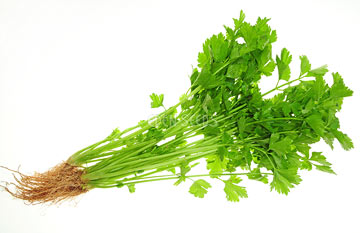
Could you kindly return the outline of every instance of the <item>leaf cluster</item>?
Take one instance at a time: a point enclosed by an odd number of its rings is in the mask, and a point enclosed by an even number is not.
[[[246,175],[248,179],[269,184],[271,189],[283,194],[288,194],[290,190],[301,182],[299,171],[315,168],[321,171],[335,174],[325,156],[320,152],[312,151],[313,144],[323,139],[332,149],[336,139],[345,151],[354,147],[350,137],[340,130],[340,121],[336,115],[341,109],[344,98],[350,96],[354,93],[345,85],[340,73],[332,73],[332,85],[327,84],[325,77],[328,71],[326,64],[314,69],[306,56],[300,56],[300,72],[296,78],[292,78],[291,65],[293,58],[290,52],[285,48],[274,58],[271,45],[277,40],[276,31],[271,29],[266,18],[258,18],[254,25],[245,21],[245,14],[241,11],[239,18],[235,19],[233,27],[225,26],[225,32],[212,36],[204,42],[202,50],[198,55],[198,65],[193,70],[190,76],[191,86],[188,92],[180,97],[179,103],[167,109],[163,105],[164,95],[150,94],[152,108],[164,107],[164,111],[151,119],[140,121],[138,125],[122,131],[117,129],[104,140],[80,151],[71,158],[74,164],[87,166],[85,177],[91,187],[122,187],[126,185],[132,193],[136,190],[134,184],[162,180],[176,179],[175,186],[187,180],[193,181],[189,191],[193,195],[200,198],[204,197],[211,185],[204,179],[192,180],[196,177],[203,176],[223,181],[226,198],[235,202],[248,196],[245,187],[240,185],[240,175]],[[274,88],[264,93],[259,87],[260,80],[274,74],[278,76],[278,80]],[[208,174],[191,175],[192,168],[196,165],[199,159],[205,159]],[[152,174],[167,172],[168,175],[158,176]],[[188,140],[202,134],[202,139]],[[270,93],[276,93],[273,97],[268,97]]]

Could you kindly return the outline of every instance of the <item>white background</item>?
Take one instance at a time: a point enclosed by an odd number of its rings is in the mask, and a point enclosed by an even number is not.
[[[307,54],[313,67],[328,64],[331,71],[339,71],[343,76],[345,81],[354,91],[354,96],[346,99],[340,115],[341,127],[353,140],[356,148],[349,152],[342,151],[339,145],[332,151],[320,143],[316,148],[325,152],[338,175],[331,175],[315,171],[302,173],[303,182],[286,197],[270,191],[269,186],[253,181],[245,181],[250,197],[237,203],[226,202],[222,184],[212,181],[213,187],[204,199],[198,199],[188,193],[189,181],[177,188],[168,181],[138,185],[135,193],[131,194],[125,189],[94,190],[82,196],[75,201],[58,206],[28,206],[0,191],[0,232],[8,233],[77,232],[292,232],[359,232],[360,201],[359,174],[360,154],[358,110],[360,101],[359,62],[359,48],[360,4],[357,0],[327,1],[163,1],[120,0],[116,1],[69,1],[34,1],[0,0],[0,165],[16,168],[20,165],[23,172],[43,171],[63,160],[76,151],[108,135],[117,126],[124,129],[155,113],[150,107],[149,93],[165,93],[165,105],[170,106],[176,103],[178,98],[189,86],[188,76],[205,39],[215,33],[223,31],[222,25],[232,25],[232,17],[238,17],[241,8],[245,11],[248,20],[254,23],[258,16],[272,18],[270,24],[279,34],[274,50],[277,55],[282,47],[287,47],[293,55],[294,75],[299,67],[298,55]],[[1,169],[0,180],[10,179],[9,173]],[[275,85],[276,71],[274,76],[261,85]]]

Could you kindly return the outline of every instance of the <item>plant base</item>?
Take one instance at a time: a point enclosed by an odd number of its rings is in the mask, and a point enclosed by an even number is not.
[[[16,183],[8,183],[8,185],[4,187],[6,191],[15,197],[23,200],[31,204],[35,204],[50,203],[54,204],[74,197],[87,192],[86,183],[81,178],[84,172],[81,168],[72,165],[66,162],[57,165],[44,173],[36,173],[33,175],[25,175],[17,171],[9,170],[19,174],[20,178],[18,178],[14,175]],[[11,191],[8,186],[13,184],[15,187],[15,191]]]

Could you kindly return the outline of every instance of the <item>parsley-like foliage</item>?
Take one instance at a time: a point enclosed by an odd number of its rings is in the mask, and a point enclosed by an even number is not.
[[[332,149],[336,139],[345,151],[354,147],[350,138],[340,130],[340,122],[336,114],[341,108],[344,97],[351,96],[353,92],[346,86],[339,73],[331,73],[333,80],[331,87],[326,81],[327,65],[313,68],[307,56],[300,56],[300,71],[298,75],[291,72],[290,66],[293,58],[290,52],[285,48],[274,58],[272,51],[272,45],[277,39],[276,31],[271,29],[266,18],[259,18],[254,25],[245,21],[245,16],[242,11],[239,18],[234,20],[234,27],[225,27],[226,34],[220,33],[211,37],[204,42],[203,49],[198,55],[198,65],[193,70],[190,76],[191,85],[188,92],[180,97],[180,102],[150,119],[141,121],[138,125],[121,131],[117,129],[107,138],[76,153],[70,158],[70,162],[84,167],[85,171],[83,177],[91,188],[128,187],[130,192],[134,192],[136,184],[161,180],[176,180],[176,186],[188,180],[192,182],[189,192],[195,196],[203,198],[211,186],[205,178],[220,180],[224,185],[225,196],[230,201],[237,201],[248,196],[245,187],[240,185],[242,176],[268,184],[279,193],[288,194],[290,189],[302,182],[298,170],[310,170],[314,168],[324,172],[335,174],[325,156],[320,152],[312,151],[313,144],[323,139]],[[279,78],[274,88],[266,92],[260,90],[258,81],[274,74]],[[163,103],[164,95],[151,94],[151,108],[164,107]],[[208,174],[192,174],[192,169],[200,161],[206,162]]]

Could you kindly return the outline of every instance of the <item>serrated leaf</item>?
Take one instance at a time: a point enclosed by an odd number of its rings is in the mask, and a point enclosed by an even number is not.
[[[336,173],[332,170],[330,166],[320,165],[315,165],[316,169],[318,169],[320,171],[325,172],[336,175]]]
[[[276,66],[276,64],[274,60],[272,60],[268,62],[261,70],[262,71],[264,75],[269,76],[271,76]]]
[[[238,19],[233,19],[235,27],[235,30],[238,30],[241,26],[244,21],[245,17],[245,15],[243,11],[241,9],[240,15]]]
[[[198,66],[201,68],[205,67],[206,65],[210,63],[210,59],[204,52],[200,52],[198,55],[198,60],[197,58],[198,64]]]
[[[200,180],[194,181],[189,190],[189,192],[195,196],[196,197],[203,198],[206,193],[207,195],[208,190],[206,190],[212,186],[206,181],[202,179],[198,179]]]
[[[302,161],[301,164],[301,169],[305,169],[309,171],[312,170],[312,165],[309,161],[305,160],[307,161]]]
[[[314,83],[312,88],[313,94],[313,99],[315,100],[319,100],[325,92],[325,87],[326,85],[325,81],[322,76],[317,76]]]
[[[245,24],[244,22],[240,28],[240,30],[241,34],[244,39],[246,43],[246,46],[251,50],[252,50],[256,49],[257,45],[257,38],[258,38],[256,29],[251,25],[249,23],[245,22]]]
[[[164,96],[163,94],[158,95],[154,93],[153,92],[150,96],[151,100],[152,100],[151,104],[151,108],[157,108],[163,106],[163,102]]]
[[[225,157],[222,161],[219,155],[215,154],[215,155],[208,156],[207,163],[207,168],[212,176],[210,177],[218,177],[218,174],[222,174],[225,169],[226,169],[227,160]]]
[[[195,82],[196,84],[200,85],[204,88],[206,89],[210,89],[215,87],[220,86],[224,83],[224,78],[222,78],[218,76],[212,74],[207,68],[203,68],[201,72],[197,78]]]
[[[290,152],[291,150],[292,140],[290,138],[286,137],[278,141],[271,140],[270,142],[269,149],[273,150],[274,151],[279,155],[284,155]]]
[[[301,64],[301,69],[300,76],[301,76],[306,73],[310,70],[311,70],[311,65],[307,57],[308,56],[302,55],[304,56],[300,56]]]
[[[245,63],[244,65],[243,63],[241,64],[233,64],[229,65],[226,75],[226,77],[231,78],[239,78],[242,73],[246,71],[247,67]]]
[[[291,168],[287,169],[277,169],[274,171],[274,175],[273,180],[271,183],[271,190],[275,189],[278,193],[285,194],[286,196],[289,192],[291,190],[289,189],[294,187],[294,185],[298,185],[301,181],[300,177],[297,173],[297,168]]]
[[[252,155],[249,147],[246,146],[240,150],[241,155],[242,155],[246,162],[247,167],[250,171],[251,167],[251,165],[253,157]]]
[[[304,120],[310,125],[310,126],[319,136],[323,136],[324,134],[324,122],[321,117],[321,115],[317,114],[313,114],[311,115]]]
[[[307,75],[305,76],[308,77],[321,77],[325,75],[328,71],[327,65],[323,65],[323,66],[317,68],[309,71]]]
[[[311,147],[307,144],[303,143],[298,143],[296,144],[295,145],[297,150],[304,155],[305,155],[306,158],[309,158],[309,152]]]
[[[344,150],[349,150],[353,148],[354,148],[353,143],[350,137],[349,136],[345,134],[340,131],[336,130],[332,131],[332,132],[341,145]]]
[[[224,25],[224,27],[226,31],[226,38],[229,40],[234,40],[235,38],[235,33],[233,29],[229,27]]]
[[[278,55],[276,58],[277,68],[278,66],[279,79],[282,80],[288,81],[290,79],[290,75],[291,73],[289,65],[292,59],[292,56],[291,56],[289,51],[285,48],[283,48],[281,52],[281,56],[279,57]]]
[[[239,186],[235,184],[228,180],[229,181],[224,181],[225,185],[224,190],[225,191],[227,200],[233,202],[238,202],[240,198],[247,198],[248,196],[247,192],[245,188],[246,187]]]
[[[217,34],[219,35],[213,35],[210,39],[210,44],[211,50],[213,57],[216,62],[221,62],[225,60],[228,54],[229,50],[229,43],[225,38],[225,36],[221,33]]]
[[[324,165],[329,166],[332,164],[326,161],[326,157],[324,155],[323,156],[321,152],[312,152],[312,155],[310,159],[312,161],[319,162],[317,163]]]
[[[347,87],[345,85],[342,78],[339,73],[334,73],[332,74],[333,78],[333,84],[330,89],[330,94],[332,98],[338,98],[350,96],[353,94],[353,91],[351,90]]]

